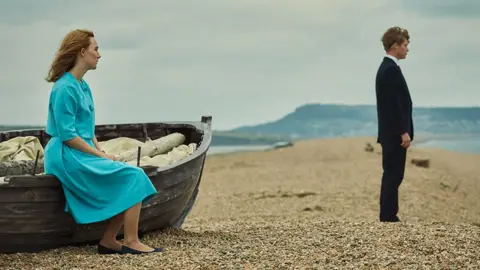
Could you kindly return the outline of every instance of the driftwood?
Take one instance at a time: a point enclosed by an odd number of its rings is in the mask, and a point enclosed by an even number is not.
[[[131,149],[116,156],[116,159],[120,161],[129,162],[133,160],[139,159],[142,157],[147,156],[151,157],[168,152],[185,141],[185,136],[180,133],[175,133],[168,135],[155,140],[145,142],[141,147],[140,152],[140,156],[138,156],[138,149],[136,148]]]
[[[411,163],[419,167],[429,168],[430,166],[430,160],[426,158],[425,159],[417,158],[412,158],[411,161]]]
[[[363,149],[367,152],[373,152],[374,150],[374,146],[373,148],[372,144],[367,142],[365,148]]]
[[[17,161],[0,162],[0,177],[6,176],[9,175],[19,175],[32,174],[35,163],[35,160],[20,160],[18,161]],[[36,167],[35,172],[36,174],[45,172],[44,171],[44,163],[43,159],[39,159]]]

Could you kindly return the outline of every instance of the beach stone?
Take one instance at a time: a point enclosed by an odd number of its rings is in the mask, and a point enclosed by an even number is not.
[[[165,247],[166,252],[147,255],[97,255],[95,245],[64,247],[37,253],[0,254],[0,269],[119,269],[356,269],[480,269],[480,213],[479,209],[480,177],[479,155],[412,147],[412,156],[408,156],[408,166],[412,158],[435,157],[435,169],[406,168],[405,183],[401,188],[399,200],[399,223],[382,223],[378,221],[378,202],[382,169],[381,156],[366,153],[361,145],[365,145],[365,138],[332,139],[300,141],[288,151],[245,152],[232,154],[210,155],[206,160],[197,201],[181,229],[172,229],[145,233],[141,241],[151,246]],[[373,154],[382,149],[379,145]]]
[[[370,143],[366,143],[366,145],[364,149],[366,152],[373,152],[374,150],[374,148],[372,144]]]

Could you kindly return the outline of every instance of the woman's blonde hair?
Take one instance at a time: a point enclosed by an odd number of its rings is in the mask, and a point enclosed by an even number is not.
[[[47,82],[55,82],[68,71],[74,67],[76,60],[76,58],[81,49],[86,49],[90,44],[90,38],[95,36],[92,31],[86,30],[77,29],[68,33],[64,38],[62,42],[54,60],[52,63],[46,79]]]

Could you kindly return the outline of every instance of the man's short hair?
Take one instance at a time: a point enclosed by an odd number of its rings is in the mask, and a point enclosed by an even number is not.
[[[387,29],[383,35],[381,40],[383,44],[385,51],[387,51],[395,44],[402,44],[405,40],[409,41],[410,40],[410,36],[409,35],[408,30],[404,29],[400,27],[392,27],[388,29]]]

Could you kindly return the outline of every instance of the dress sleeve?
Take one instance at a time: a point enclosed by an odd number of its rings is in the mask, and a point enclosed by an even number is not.
[[[67,141],[73,139],[77,136],[75,121],[78,104],[78,97],[76,94],[76,89],[73,87],[68,85],[61,88],[57,89],[56,97],[54,102],[53,107],[57,129],[58,134],[62,141]]]

